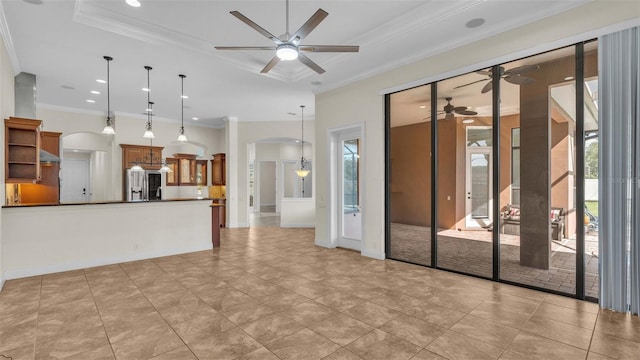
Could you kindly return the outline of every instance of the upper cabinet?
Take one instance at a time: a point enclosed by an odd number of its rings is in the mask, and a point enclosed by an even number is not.
[[[5,120],[5,152],[6,156],[5,169],[5,183],[36,183],[40,178],[40,166],[39,162],[40,138],[39,128],[41,124],[41,120],[35,120],[11,117]]]
[[[213,159],[211,160],[212,164],[212,185],[226,185],[226,157],[225,153],[219,153],[213,155]]]
[[[196,160],[196,185],[203,186],[207,186],[208,180],[208,176],[207,169],[208,161],[206,160]]]
[[[196,155],[192,154],[173,154],[174,158],[166,158],[167,165],[174,171],[167,174],[167,186],[185,186],[206,185],[207,181],[206,168],[206,159],[205,162],[204,172],[202,172],[203,168],[199,163],[203,160],[196,160]]]
[[[162,153],[163,147],[151,146],[135,145],[121,144],[123,156],[123,169],[128,169],[137,164],[141,165],[146,170],[159,170],[162,165]]]

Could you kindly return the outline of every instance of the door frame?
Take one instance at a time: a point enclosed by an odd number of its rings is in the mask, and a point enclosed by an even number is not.
[[[487,129],[491,130],[493,126],[467,126],[465,130],[465,190],[465,218],[464,225],[465,229],[474,230],[482,229],[484,228],[478,221],[474,221],[471,217],[472,208],[470,195],[472,183],[471,168],[471,154],[489,154],[488,171],[489,180],[488,189],[489,200],[488,209],[488,223],[484,226],[490,226],[493,222],[493,204],[494,200],[493,195],[493,172],[493,146],[480,146],[472,147],[468,146],[469,129]]]
[[[341,216],[343,216],[343,212],[340,208],[341,201],[339,200],[341,186],[338,183],[338,177],[342,163],[339,157],[338,148],[339,138],[341,134],[352,132],[358,132],[360,141],[359,166],[360,190],[359,197],[361,222],[360,226],[361,233],[360,248],[354,250],[358,250],[365,256],[367,252],[364,243],[364,239],[366,239],[366,228],[364,224],[366,217],[366,200],[367,188],[364,174],[366,174],[366,153],[365,122],[359,122],[337,128],[330,128],[327,134],[329,147],[328,148],[329,174],[329,203],[327,207],[329,223],[329,242],[326,247],[334,248],[339,246]]]

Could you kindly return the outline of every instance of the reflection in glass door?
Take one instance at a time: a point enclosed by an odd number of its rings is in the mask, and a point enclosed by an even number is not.
[[[469,150],[467,156],[467,166],[466,193],[466,228],[488,228],[492,223],[492,198],[491,194],[492,182],[492,169],[491,148],[487,149],[477,149]]]
[[[340,206],[342,209],[342,215],[339,219],[339,224],[340,234],[338,244],[339,246],[353,249],[360,250],[361,230],[360,195],[359,160],[360,154],[360,141],[358,131],[340,134],[338,145],[339,146],[340,166],[338,174],[339,177],[338,181],[340,188]]]

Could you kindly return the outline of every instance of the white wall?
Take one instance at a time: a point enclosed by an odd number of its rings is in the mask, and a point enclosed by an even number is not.
[[[315,227],[315,202],[309,198],[285,199],[287,198],[281,200],[280,227]]]
[[[10,61],[6,47],[2,38],[0,38],[0,117],[4,119],[14,115],[15,100],[14,85],[14,79],[15,73]],[[0,168],[0,198],[4,205],[5,197],[5,185],[4,181],[5,177],[4,170],[5,166],[3,165]],[[0,233],[0,289],[1,291],[5,278],[3,269],[2,254],[2,243],[3,239]],[[4,154],[4,144],[0,148],[0,160],[1,164],[5,163]],[[0,139],[5,139],[4,134],[4,124],[0,128]],[[0,216],[0,228],[4,227],[1,213]]]
[[[257,177],[259,189],[259,203],[260,207],[267,206],[276,206],[276,161],[264,160],[258,160],[259,168],[259,172]]]
[[[365,144],[362,150],[364,159],[362,179],[366,183],[362,200],[364,207],[362,213],[363,227],[362,254],[377,258],[384,258],[384,197],[385,193],[384,174],[384,98],[381,94],[386,88],[396,90],[438,80],[461,73],[492,65],[502,60],[506,61],[597,36],[598,29],[625,21],[638,21],[640,10],[637,1],[599,1],[591,2],[558,15],[446,52],[340,88],[316,95],[315,148],[315,161],[316,173],[329,174],[329,130],[359,123],[365,124]],[[328,176],[319,176],[314,178],[316,185],[316,243],[322,245],[330,244],[330,185]],[[617,30],[612,27],[609,32]]]
[[[180,201],[69,205],[41,207],[22,207],[2,208],[2,215],[6,223],[1,229],[3,242],[2,262],[6,279],[10,279],[162,256],[211,249],[211,218],[210,201],[204,200]]]
[[[299,121],[257,122],[245,121],[239,122],[236,118],[231,118],[227,125],[227,143],[229,147],[227,158],[227,200],[230,204],[227,214],[229,227],[248,227],[248,206],[249,202],[248,185],[248,153],[249,145],[263,139],[288,137],[291,138],[298,138],[300,134],[299,130]],[[305,138],[314,138],[313,121],[309,126],[309,131],[305,126]],[[314,149],[308,152],[308,158],[314,158]],[[313,171],[310,176],[315,176]]]

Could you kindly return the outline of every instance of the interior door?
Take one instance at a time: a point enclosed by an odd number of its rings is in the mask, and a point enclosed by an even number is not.
[[[466,167],[466,227],[471,229],[476,228],[488,228],[492,223],[492,159],[491,148],[468,148],[467,152]]]
[[[89,161],[85,159],[64,159],[62,166],[61,193],[61,202],[70,203],[77,203],[88,202],[90,199],[89,182]]]
[[[339,135],[337,144],[338,148],[336,153],[339,157],[338,168],[339,208],[342,212],[338,218],[339,233],[338,242],[338,246],[357,250],[361,250],[361,224],[360,191],[361,187],[360,166],[361,144],[359,131],[348,131]]]

